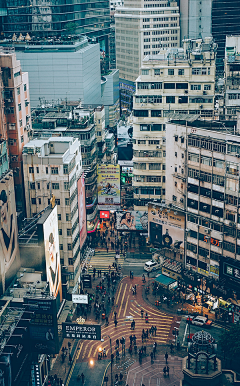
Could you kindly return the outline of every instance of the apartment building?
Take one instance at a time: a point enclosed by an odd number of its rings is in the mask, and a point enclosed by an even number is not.
[[[1,75],[2,89],[1,118],[1,138],[8,140],[8,147],[10,168],[13,170],[15,187],[16,203],[17,211],[25,211],[23,183],[22,166],[22,151],[23,147],[28,141],[32,134],[30,100],[29,90],[28,73],[22,71],[20,61],[17,60],[14,48],[1,47],[0,52],[0,59]]]
[[[79,218],[77,181],[82,173],[82,162],[80,141],[72,137],[53,137],[48,139],[34,139],[24,146],[23,153],[23,165],[25,194],[27,213],[27,217],[31,218],[49,205],[53,194],[55,197],[55,202],[58,207],[58,223],[61,265],[67,266],[70,274],[71,284],[75,284],[80,272]]]
[[[225,69],[225,119],[237,119],[237,112],[240,111],[240,35],[236,36],[226,36],[225,57],[225,63],[224,61]]]
[[[116,45],[116,66],[119,70],[119,75],[121,79],[134,82],[137,77],[138,77],[142,59],[147,55],[154,55],[158,53],[161,48],[180,47],[179,8],[176,1],[172,1],[160,0],[156,1],[140,0],[125,0],[123,7],[116,8],[115,17]]]
[[[172,115],[177,113],[184,114],[197,115],[205,119],[213,117],[214,110],[215,66],[216,47],[211,38],[203,40],[185,40],[183,48],[171,49],[158,55],[148,56],[142,61],[141,73],[136,82],[136,90],[133,103],[133,150],[134,176],[133,180],[135,204],[136,211],[146,206],[148,201],[153,198],[165,198],[166,182],[166,133],[165,124]],[[178,168],[176,173],[180,174],[183,172]]]
[[[225,121],[225,125],[216,121],[208,122],[201,120],[190,121],[182,117],[181,121],[175,120],[167,124],[167,173],[167,187],[166,198],[176,206],[184,205],[186,216],[185,245],[185,264],[187,268],[199,274],[221,282],[229,291],[236,290],[239,286],[239,277],[237,273],[240,267],[240,239],[239,196],[239,171],[240,141],[239,128],[234,127],[235,122]],[[174,170],[176,162],[177,158],[183,172],[184,178],[180,181]],[[180,187],[185,179],[186,184]],[[172,178],[172,183],[168,183]]]
[[[33,120],[34,136],[37,138],[48,138],[52,136],[71,137],[79,139],[81,145],[82,163],[85,179],[87,222],[87,228],[88,232],[92,232],[96,229],[99,220],[97,202],[97,160],[98,154],[96,128],[94,122],[94,108],[85,108],[74,102],[68,102],[67,104],[59,105],[55,107],[45,107],[34,110],[33,115]],[[100,142],[104,143],[104,139],[99,136]],[[104,117],[104,113],[103,110],[98,113]],[[106,146],[101,149],[106,151]],[[105,132],[99,131],[105,136]]]

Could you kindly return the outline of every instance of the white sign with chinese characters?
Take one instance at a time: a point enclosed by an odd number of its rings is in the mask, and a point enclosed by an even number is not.
[[[88,304],[88,295],[76,294],[72,294],[72,301],[73,303],[82,304]]]

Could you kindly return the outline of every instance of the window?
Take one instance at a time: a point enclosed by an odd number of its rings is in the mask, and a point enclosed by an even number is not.
[[[68,174],[68,165],[64,165],[63,168],[63,172],[64,174]]]
[[[134,116],[137,117],[148,117],[148,110],[134,110]]]
[[[151,131],[162,131],[162,124],[152,124]]]
[[[175,203],[177,201],[177,197],[174,195],[173,194],[172,199]]]
[[[29,173],[34,173],[34,167],[29,167]]]
[[[66,213],[66,221],[71,221],[71,214],[70,213]]]
[[[174,75],[174,69],[168,69],[168,75]]]
[[[72,230],[71,229],[67,229],[67,236],[71,236],[72,234]]]
[[[47,183],[47,190],[51,189],[50,188],[50,183]]]
[[[203,156],[201,156],[201,164],[207,165],[208,166],[212,166],[212,158]]]
[[[73,265],[73,259],[72,258],[68,258],[68,265]]]
[[[18,77],[19,75],[20,77],[20,71],[19,71],[15,73],[14,74],[14,78]]]
[[[30,182],[30,189],[35,189],[35,182]]]
[[[17,95],[20,95],[20,87],[18,87],[17,90]]]
[[[175,103],[175,96],[166,96],[166,103],[172,104],[170,103]]]
[[[178,75],[184,75],[184,69],[178,69]]]
[[[20,113],[21,109],[21,103],[19,103],[18,106],[18,110]]]
[[[55,190],[59,190],[59,183],[52,183],[52,189]]]
[[[72,244],[67,244],[68,251],[71,251],[72,249]]]
[[[210,84],[206,84],[205,86],[204,84],[204,90],[207,91],[211,90],[211,85]]]
[[[21,143],[25,142],[24,141],[24,137],[25,136],[21,135]]]
[[[38,202],[41,206],[41,198],[38,198]]]
[[[36,172],[39,173],[39,167],[36,167]]]
[[[19,126],[22,127],[22,119],[20,119],[19,122]]]
[[[140,126],[140,131],[150,131],[151,125],[147,124],[143,125],[142,123]]]
[[[224,169],[225,165],[225,161],[216,159],[213,159],[213,166],[219,168]]]
[[[70,199],[69,198],[65,198],[65,205],[68,205],[66,206],[70,205]]]
[[[51,174],[58,174],[58,167],[51,167]]]
[[[62,229],[59,229],[58,231],[59,235],[62,235]]]
[[[178,103],[183,104],[184,103],[188,103],[188,96],[180,96],[178,99]]]
[[[191,86],[191,90],[201,90],[201,84],[192,84]]]
[[[62,250],[63,250],[63,244],[59,244],[59,249]]]
[[[175,89],[175,83],[164,83],[164,89]]]
[[[46,167],[46,174],[48,174],[48,167]]]
[[[40,182],[37,183],[37,188],[40,189]]]
[[[69,183],[68,182],[64,182],[64,190],[69,190]]]
[[[61,221],[61,214],[58,214],[58,221]]]
[[[160,75],[160,69],[154,69],[154,75]]]
[[[24,84],[24,91],[27,91],[27,84]]]
[[[151,117],[161,117],[162,115],[162,110],[151,110]]]
[[[142,69],[142,75],[149,75],[149,70],[147,69]]]
[[[36,205],[36,198],[32,198],[31,201],[32,204],[35,205]]]

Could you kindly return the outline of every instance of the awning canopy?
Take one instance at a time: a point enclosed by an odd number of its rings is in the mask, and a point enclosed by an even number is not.
[[[174,279],[165,275],[161,274],[155,278],[155,281],[159,282],[161,285],[168,286],[176,282],[176,279]]]

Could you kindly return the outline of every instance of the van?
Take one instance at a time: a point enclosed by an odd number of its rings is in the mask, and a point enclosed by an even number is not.
[[[161,268],[159,267],[161,266],[160,263],[158,263],[154,261],[149,261],[147,262],[146,262],[144,266],[144,270],[148,272],[154,271]]]

